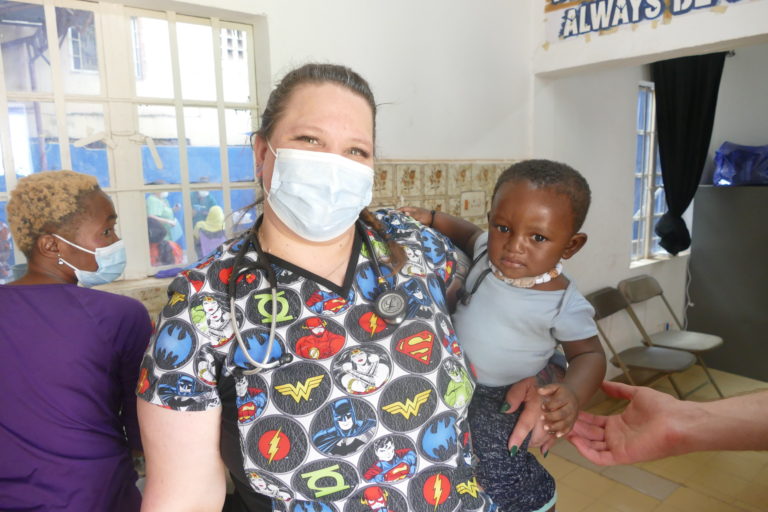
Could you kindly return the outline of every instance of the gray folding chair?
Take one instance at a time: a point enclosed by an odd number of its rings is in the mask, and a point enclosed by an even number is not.
[[[723,339],[715,335],[685,330],[683,326],[666,298],[660,285],[651,275],[641,275],[621,281],[618,285],[618,289],[627,300],[631,304],[643,303],[657,297],[661,299],[674,323],[677,328],[650,333],[646,329],[633,309],[630,305],[628,312],[642,334],[647,344],[673,349],[682,350],[692,353],[704,371],[707,378],[722,399],[724,396],[705,363],[702,357],[702,353],[718,347],[723,344]],[[706,384],[706,382],[694,390],[698,389]]]
[[[613,355],[610,361],[615,366],[621,369],[630,384],[635,385],[648,385],[662,378],[667,377],[678,396],[682,399],[684,395],[672,377],[673,373],[685,371],[694,365],[696,361],[694,355],[688,352],[653,346],[645,343],[640,345],[617,351],[601,325],[601,321],[623,311],[629,312],[629,304],[627,300],[616,288],[606,287],[586,295],[586,299],[591,303],[595,310],[595,318],[600,336]],[[650,376],[641,382],[637,382],[630,370],[638,370],[652,372]],[[641,336],[643,342],[647,341]]]

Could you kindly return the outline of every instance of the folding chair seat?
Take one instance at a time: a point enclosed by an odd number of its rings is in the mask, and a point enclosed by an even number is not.
[[[698,363],[702,368],[709,382],[715,389],[720,397],[725,397],[711,374],[702,357],[702,353],[718,347],[723,344],[723,339],[715,335],[686,330],[678,318],[664,294],[660,284],[650,275],[641,275],[621,281],[618,285],[618,289],[630,304],[628,312],[642,334],[647,344],[690,352],[694,354]],[[669,316],[673,321],[677,329],[670,329],[657,332],[649,332],[643,325],[631,304],[647,303],[656,297],[660,298],[664,305]],[[702,387],[705,383],[695,389]]]
[[[695,356],[689,352],[654,346],[645,343],[622,350],[617,351],[602,325],[607,318],[624,311],[628,314],[629,302],[616,288],[606,287],[586,295],[586,299],[591,303],[595,310],[595,318],[600,336],[613,355],[610,362],[621,370],[631,385],[648,385],[663,377],[667,377],[679,398],[683,399],[684,395],[671,375],[687,370],[695,364],[696,360]],[[651,375],[641,382],[637,382],[631,372],[633,370],[650,371]],[[641,334],[641,341],[645,341]]]

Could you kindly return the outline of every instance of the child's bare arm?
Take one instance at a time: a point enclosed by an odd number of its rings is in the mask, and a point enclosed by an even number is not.
[[[473,257],[474,244],[476,239],[483,232],[480,228],[465,220],[440,211],[432,211],[422,208],[409,206],[405,206],[398,209],[425,225],[433,228],[449,238],[457,246],[469,256]]]
[[[539,392],[544,398],[542,407],[544,411],[543,417],[547,430],[559,437],[570,432],[576,419],[579,409],[587,403],[599,387],[605,375],[606,367],[606,361],[604,352],[597,336],[583,340],[568,342],[562,344],[569,365],[562,383],[552,384],[540,388]]]

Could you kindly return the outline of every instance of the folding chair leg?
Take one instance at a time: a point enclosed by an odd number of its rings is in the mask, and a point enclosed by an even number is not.
[[[672,385],[677,395],[681,400],[684,399],[684,396],[680,389],[673,379],[671,375],[667,375],[667,377]]]
[[[697,355],[698,362],[704,371],[707,377],[721,398],[724,398],[724,395],[710,373],[708,368],[705,363],[703,359],[700,355]]]

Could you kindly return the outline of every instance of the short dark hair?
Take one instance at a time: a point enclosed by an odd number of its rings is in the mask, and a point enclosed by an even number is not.
[[[367,81],[354,71],[346,66],[334,64],[308,63],[287,73],[271,93],[262,116],[260,127],[256,133],[265,140],[268,140],[273,131],[276,124],[281,117],[293,91],[298,87],[305,84],[313,84],[334,83],[344,87],[364,98],[372,110],[374,133],[375,135],[375,122],[377,109],[373,94]]]
[[[492,202],[495,198],[499,189],[504,183],[526,181],[536,188],[551,188],[557,193],[564,195],[569,199],[573,215],[574,232],[578,232],[585,220],[591,201],[591,192],[588,183],[580,173],[566,164],[544,159],[532,159],[519,162],[512,165],[499,176],[493,191]]]

